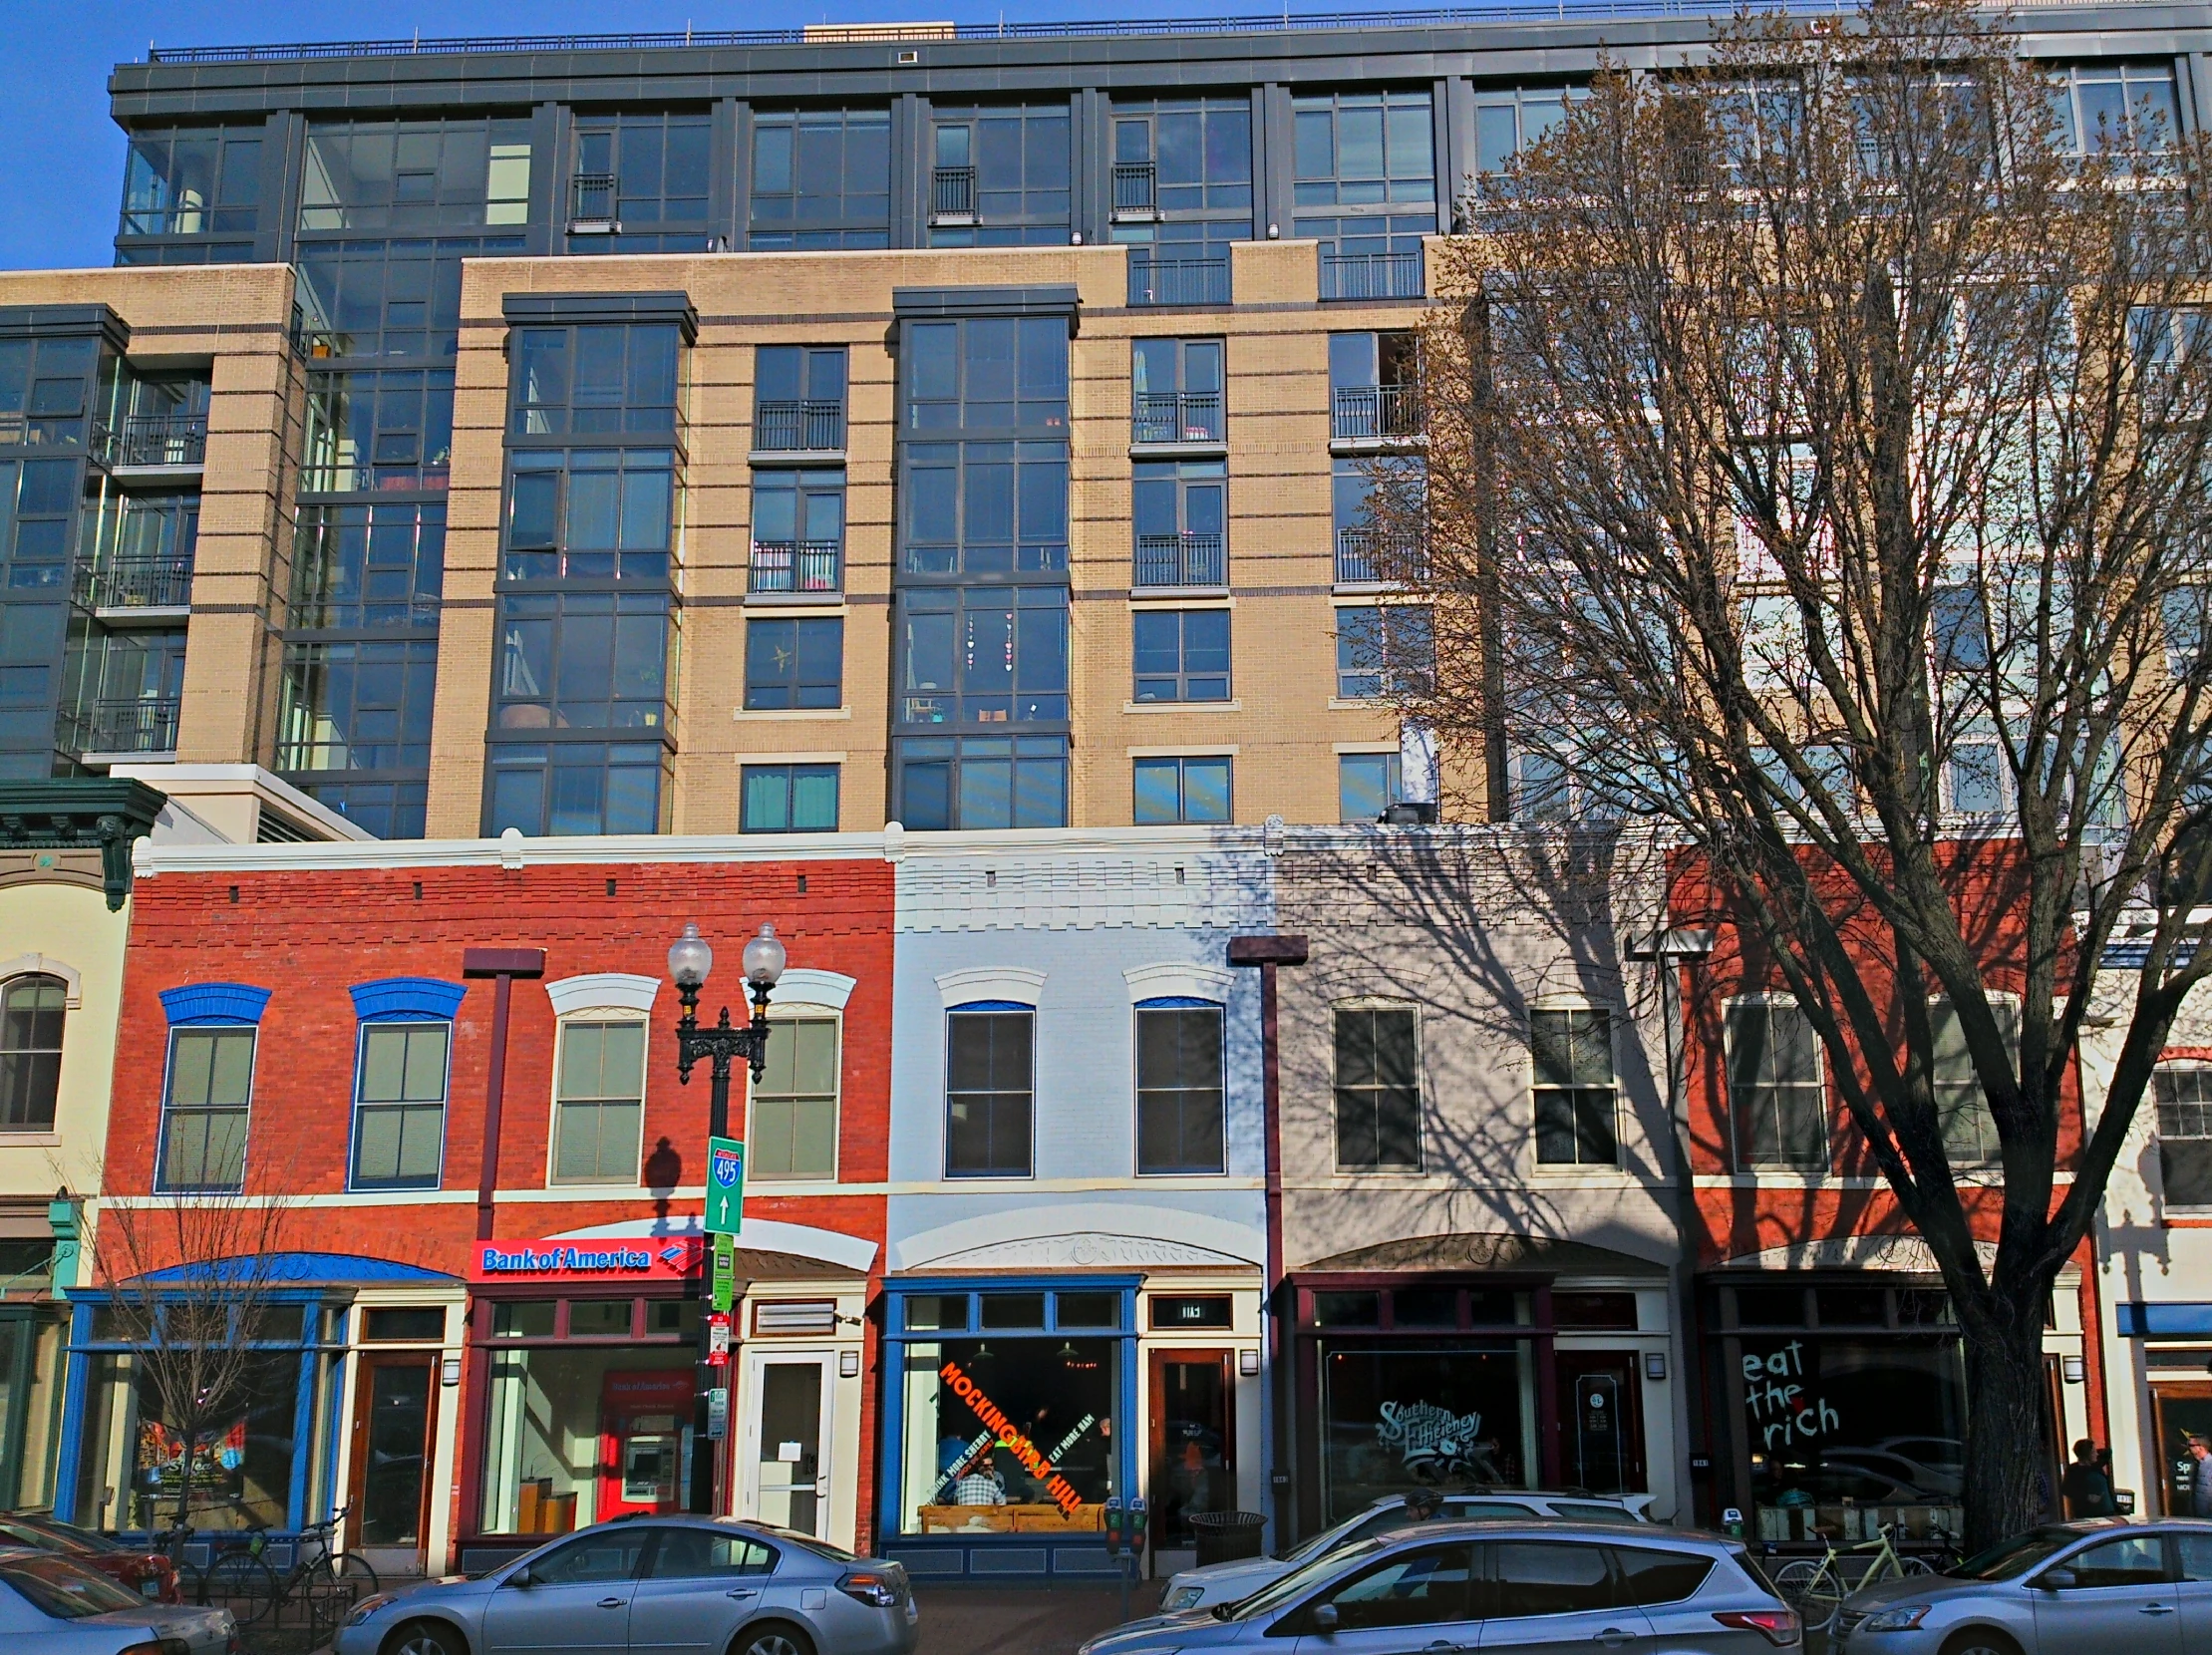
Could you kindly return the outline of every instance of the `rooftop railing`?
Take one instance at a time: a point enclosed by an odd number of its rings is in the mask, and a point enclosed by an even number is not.
[[[1159,259],[1133,256],[1128,259],[1128,303],[1132,306],[1223,305],[1231,303],[1231,271],[1228,257]]]

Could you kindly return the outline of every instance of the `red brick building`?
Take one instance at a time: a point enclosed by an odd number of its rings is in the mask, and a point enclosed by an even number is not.
[[[711,1079],[678,1077],[667,948],[687,920],[718,948],[701,1011],[747,1016],[739,952],[771,922],[790,952],[773,1000],[768,1071],[757,1089],[740,1064],[730,1115],[750,1151],[738,1272],[742,1294],[729,1369],[724,1505],[850,1543],[859,1540],[872,1482],[874,1331],[864,1315],[881,1273],[888,1140],[893,871],[875,837],[812,835],[764,843],[760,855],[707,854],[679,839],[476,841],[469,844],[193,848],[158,856],[140,871],[103,1191],[102,1282],[175,1251],[175,1226],[144,1222],[180,1204],[277,1206],[284,1258],[283,1312],[262,1333],[265,1371],[220,1473],[162,1465],[161,1426],[127,1357],[99,1349],[94,1304],[83,1305],[64,1500],[80,1521],[127,1530],[145,1525],[163,1477],[215,1477],[239,1520],[291,1527],[350,1505],[349,1531],[373,1558],[466,1566],[625,1509],[678,1508],[712,1482],[700,1386],[699,1236]],[[470,965],[521,965],[510,977],[495,1142],[487,1140],[501,982]],[[125,1225],[167,1240],[124,1247]]]

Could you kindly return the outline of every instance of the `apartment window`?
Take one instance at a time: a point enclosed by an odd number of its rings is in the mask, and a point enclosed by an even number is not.
[[[1424,605],[1343,607],[1336,610],[1338,698],[1348,700],[1375,699],[1422,692],[1433,672],[1433,641],[1430,609]]]
[[[575,166],[568,214],[572,230],[579,224],[612,224],[621,234],[576,235],[571,250],[652,251],[665,249],[640,245],[636,231],[642,227],[682,224],[697,227],[690,239],[701,246],[709,213],[710,128],[706,114],[652,114],[579,118],[575,135]]]
[[[56,1119],[68,990],[65,980],[44,973],[16,977],[0,988],[0,1131],[51,1131]]]
[[[793,250],[888,247],[889,239],[890,145],[888,112],[866,110],[757,112],[754,126],[750,239],[752,250]]]
[[[1437,227],[1431,101],[1426,91],[1307,96],[1294,99],[1295,235],[1322,240],[1322,298],[1415,297],[1422,292],[1422,237]]]
[[[1983,1085],[1976,1071],[1955,1005],[1938,999],[1929,1004],[1932,1039],[1931,1088],[1947,1157],[1955,1166],[1990,1164],[2000,1159],[2001,1144]],[[2005,1045],[2009,1063],[2017,1075],[2019,1047],[2019,1007],[2010,998],[1993,998],[1989,1003]]]
[[[753,475],[753,534],[749,580],[751,591],[836,593],[841,587],[846,476],[840,468],[815,471],[755,471]]]
[[[2101,152],[2152,153],[2176,149],[2182,136],[2173,67],[2170,61],[2151,63],[2101,63],[2070,66],[2051,76],[2051,105],[2061,151],[2084,156]]]
[[[836,831],[838,821],[839,766],[835,764],[772,764],[741,767],[741,832]]]
[[[1133,820],[1136,825],[1228,823],[1231,819],[1231,761],[1227,756],[1142,758],[1133,762]]]
[[[2003,750],[1992,733],[1969,731],[1956,735],[1945,763],[1946,793],[1951,813],[1980,816],[2000,815],[2006,811],[2009,797],[2008,774]]]
[[[1173,462],[1139,461],[1132,466],[1132,520],[1134,539],[1133,585],[1139,586],[1218,586],[1226,584],[1226,463],[1218,460]]]
[[[310,372],[300,488],[303,494],[337,494],[400,491],[444,492],[449,485],[453,437],[454,372],[450,369]]]
[[[1112,114],[1116,211],[1152,207],[1163,213],[1242,212],[1248,235],[1252,192],[1251,106],[1246,98],[1114,103]]]
[[[63,746],[72,753],[170,753],[175,751],[186,643],[184,627],[108,631],[98,628],[72,633],[63,658]]]
[[[522,450],[511,455],[508,523],[501,572],[506,581],[577,579],[666,582],[670,572],[676,494],[674,455],[670,450]]]
[[[1225,1169],[1223,1110],[1223,1012],[1218,1005],[1178,1000],[1143,1003],[1135,1011],[1137,1122],[1137,1173],[1218,1173]]]
[[[1381,818],[1389,806],[1403,801],[1402,754],[1395,752],[1343,754],[1339,756],[1340,821],[1346,823],[1374,823]]]
[[[308,131],[301,188],[301,231],[518,224],[527,222],[531,158],[528,118],[457,120],[315,122]]]
[[[2153,1073],[2152,1089],[2159,1146],[2162,1193],[2167,1204],[2174,1207],[2212,1207],[2212,1067],[2199,1064],[2160,1065]]]
[[[647,1032],[644,1021],[572,1018],[561,1022],[553,1139],[553,1180],[557,1182],[633,1182],[638,1176]]]
[[[1067,570],[1069,451],[1061,442],[910,443],[904,448],[905,572],[918,575],[1000,575]]]
[[[1169,338],[1145,338],[1131,341],[1132,444],[1217,444],[1225,441],[1224,378],[1224,346],[1221,340],[1184,340]]]
[[[904,739],[898,745],[898,820],[909,828],[927,829],[1065,827],[1068,820],[1068,742],[1065,736],[1005,738],[980,737]]]
[[[1065,316],[1049,316],[972,318],[963,322],[908,322],[902,326],[902,362],[910,431],[984,433],[1066,429],[1069,376],[1069,327]]]
[[[437,663],[436,639],[286,644],[281,670],[276,765],[282,772],[379,771],[428,771]]]
[[[1069,105],[1064,102],[1041,106],[935,110],[930,242],[932,246],[1065,245],[1070,228],[1071,149]]]
[[[1335,549],[1335,582],[1342,585],[1420,581],[1425,574],[1421,523],[1424,514],[1425,469],[1419,460],[1400,458],[1387,461],[1339,458],[1332,462],[1332,497]]]
[[[302,350],[310,359],[454,357],[458,351],[462,268],[465,258],[518,254],[525,249],[524,237],[496,236],[313,239],[299,241],[294,258]]]
[[[1419,338],[1411,332],[1358,332],[1331,334],[1329,348],[1333,442],[1379,442],[1416,437],[1421,431]]]
[[[1780,1166],[1823,1169],[1828,1165],[1830,1134],[1820,1043],[1801,1009],[1780,1001],[1739,1001],[1726,1008],[1727,1070],[1738,1164],[1745,1167]]]
[[[256,1030],[249,1027],[184,1028],[171,1030],[167,1084],[164,1098],[159,1185],[165,1191],[236,1190],[243,1186]]]
[[[1544,1164],[1617,1164],[1616,1096],[1610,1016],[1605,1010],[1532,1010],[1530,1024],[1537,1161]]]
[[[904,725],[1058,723],[1068,720],[1069,652],[1068,589],[1064,586],[911,587],[899,594],[902,676],[899,719]]]
[[[1587,97],[1586,89],[1552,87],[1488,89],[1476,95],[1476,170],[1486,174],[1502,172],[1521,150],[1534,146],[1564,118],[1568,106]]]
[[[19,591],[62,587],[66,582],[77,498],[78,464],[70,460],[27,460],[20,462],[0,462],[0,552],[8,555],[7,587]],[[5,414],[5,384],[0,382],[0,414]],[[0,359],[0,371],[8,365]]]
[[[835,709],[842,705],[841,674],[842,619],[838,617],[802,617],[784,619],[751,619],[747,625],[745,706],[747,710]]]
[[[511,826],[528,836],[662,832],[668,764],[667,748],[660,742],[500,742],[487,744],[485,835],[497,836]]]
[[[675,615],[665,593],[564,592],[502,595],[494,720],[495,732],[603,729],[659,730],[666,725]]]
[[[641,323],[516,328],[511,335],[511,434],[520,435],[660,434],[676,429],[684,390],[682,338],[678,325]]]
[[[374,502],[302,506],[293,549],[294,579],[291,620],[294,629],[385,629],[436,626],[442,587],[447,518],[444,502]]]
[[[763,1078],[753,1084],[747,1169],[749,1177],[759,1179],[834,1179],[837,1154],[839,1031],[836,1018],[798,1018],[772,1019]]]
[[[763,452],[837,451],[844,447],[847,354],[845,347],[761,346],[756,351],[754,450]]]
[[[1339,1008],[1335,1014],[1335,1091],[1337,1115],[1337,1158],[1340,1169],[1419,1168],[1422,1160],[1416,1012],[1411,1008]]]
[[[101,360],[98,341],[91,337],[0,340],[0,429],[7,430],[6,445],[43,449],[82,450],[86,444],[86,420],[93,373]],[[48,510],[75,506],[76,473],[73,461],[23,461],[23,488],[27,494],[37,487]],[[58,527],[35,531],[44,543],[38,552],[27,555],[29,537],[18,531],[15,556],[26,561],[60,554],[64,531]],[[0,481],[12,481],[13,467],[0,468]],[[45,482],[34,487],[34,467]]]
[[[437,1187],[442,1164],[451,1027],[449,1023],[370,1022],[362,1025],[351,1184],[357,1188]]]
[[[1940,585],[1932,591],[1930,624],[1935,670],[1940,673],[1979,672],[1990,667],[1991,643],[1987,609],[1980,589],[1972,584]]]
[[[946,1155],[946,1176],[1030,1176],[1032,1171],[1033,1060],[1035,1012],[1032,1008],[989,1003],[976,1007],[956,1008],[946,1014],[948,1059]]]
[[[184,235],[251,231],[256,228],[263,127],[177,128],[134,132],[131,137],[120,233],[124,235]]]
[[[1230,696],[1230,612],[1226,609],[1164,610],[1137,610],[1132,617],[1134,677],[1133,699],[1138,703],[1225,702]]]

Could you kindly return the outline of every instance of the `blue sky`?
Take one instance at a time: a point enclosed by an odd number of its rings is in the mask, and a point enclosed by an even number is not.
[[[1182,17],[1270,9],[1247,0],[1020,0],[1004,8],[992,0],[857,0],[833,4],[755,0],[736,5],[705,0],[375,0],[375,4],[310,7],[273,0],[7,0],[0,8],[0,129],[11,164],[8,189],[0,192],[0,267],[80,267],[109,265],[121,190],[124,144],[108,113],[106,79],[114,63],[143,58],[150,42],[175,46],[373,37],[537,35],[582,32],[790,27],[809,22],[914,19],[995,22],[1003,16],[1032,21],[1139,16]]]

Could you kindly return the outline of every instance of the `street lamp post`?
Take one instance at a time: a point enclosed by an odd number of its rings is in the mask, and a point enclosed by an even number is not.
[[[734,1026],[728,1006],[722,1007],[716,1025],[702,1028],[697,1017],[700,993],[713,966],[713,952],[694,922],[687,922],[682,935],[668,951],[669,973],[679,992],[683,1012],[677,1029],[679,1082],[688,1085],[695,1064],[706,1059],[711,1073],[710,1140],[729,1137],[730,1088],[734,1061],[744,1058],[756,1083],[765,1071],[770,1026],[767,1014],[772,989],[784,971],[788,953],[769,923],[743,949],[742,962],[754,1012],[749,1024]],[[710,1506],[719,1515],[728,1507],[728,1371],[724,1371],[723,1439],[709,1436],[712,1414],[706,1391],[702,1390],[697,1424],[698,1440],[707,1444],[711,1472]],[[709,1235],[710,1252],[702,1279],[702,1295],[717,1312],[727,1307],[711,1303],[719,1267],[733,1244],[729,1234]],[[713,1156],[710,1152],[708,1175],[711,1181]]]

